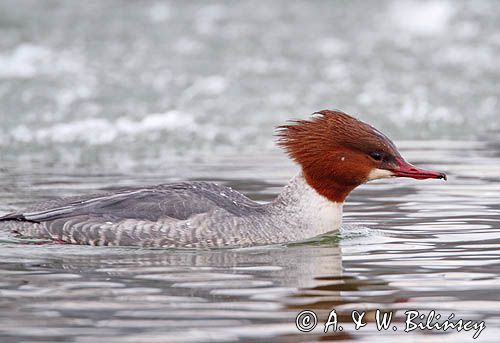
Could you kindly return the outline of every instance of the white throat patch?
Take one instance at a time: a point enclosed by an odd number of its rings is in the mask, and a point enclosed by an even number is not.
[[[382,169],[375,168],[373,169],[372,169],[368,175],[368,181],[370,181],[378,179],[389,178],[393,176],[393,174],[391,171]]]

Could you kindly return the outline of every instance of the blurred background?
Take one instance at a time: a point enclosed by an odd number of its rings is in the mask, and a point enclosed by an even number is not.
[[[274,1],[257,4],[252,1],[57,1],[1,0],[0,8],[0,160],[12,163],[37,163],[93,169],[120,168],[167,163],[180,159],[205,160],[225,154],[274,152],[273,127],[290,118],[303,118],[317,110],[333,107],[354,114],[378,127],[396,140],[430,139],[479,140],[484,133],[499,128],[498,98],[500,41],[499,1]]]
[[[0,229],[0,342],[5,343],[32,342],[124,343],[179,342],[304,342],[294,323],[300,309],[315,309],[322,322],[333,307],[339,310],[341,318],[349,318],[351,310],[380,309],[394,310],[400,330],[376,331],[374,324],[356,332],[352,327],[337,335],[326,337],[320,324],[307,341],[343,340],[372,343],[374,336],[384,342],[471,342],[473,332],[431,332],[407,334],[402,330],[403,312],[409,309],[435,310],[445,318],[452,312],[458,318],[486,321],[480,342],[499,342],[500,331],[500,116],[498,110],[500,99],[500,1],[136,1],[0,0],[0,216],[34,202],[131,186],[137,187],[181,180],[211,180],[230,186],[259,202],[273,199],[297,169],[274,144],[274,127],[291,118],[306,118],[311,112],[327,108],[344,110],[374,125],[396,141],[404,157],[422,167],[447,172],[449,180],[382,180],[357,188],[346,201],[343,230],[302,244],[234,250],[174,251],[51,244],[17,237]]]

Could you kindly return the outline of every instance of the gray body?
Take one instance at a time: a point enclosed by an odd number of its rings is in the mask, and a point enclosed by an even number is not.
[[[161,185],[148,188],[130,189],[107,193],[64,198],[43,202],[21,211],[0,217],[0,227],[5,227],[24,237],[45,238],[76,244],[180,248],[233,247],[279,243],[301,240],[338,229],[341,222],[341,204],[331,202],[317,193],[299,173],[272,203],[260,204],[227,187],[205,182],[186,182]]]

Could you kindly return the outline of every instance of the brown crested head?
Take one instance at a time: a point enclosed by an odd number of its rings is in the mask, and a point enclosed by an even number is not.
[[[371,180],[388,177],[410,177],[418,179],[435,178],[447,178],[443,173],[426,171],[416,168],[405,161],[392,141],[375,128],[341,111],[324,110],[314,113],[310,120],[297,120],[277,128],[278,145],[284,148],[292,159],[300,164],[306,181],[320,194],[335,202],[343,202],[349,193],[357,186]]]

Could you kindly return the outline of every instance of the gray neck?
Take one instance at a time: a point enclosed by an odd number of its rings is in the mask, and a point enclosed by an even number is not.
[[[281,216],[288,225],[294,231],[301,230],[300,236],[307,238],[312,237],[332,231],[338,230],[342,222],[342,203],[333,202],[321,195],[313,188],[309,185],[301,172],[292,179],[279,195],[269,206],[270,210],[277,215]]]

